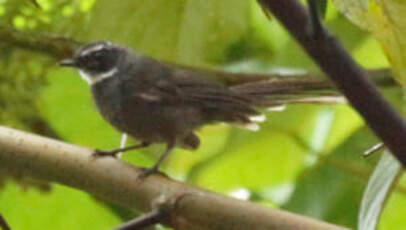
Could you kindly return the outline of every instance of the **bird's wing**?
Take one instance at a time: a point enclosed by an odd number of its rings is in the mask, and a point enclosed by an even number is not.
[[[132,81],[128,84],[138,84],[132,88],[138,88],[132,94],[134,99],[156,104],[160,104],[163,106],[187,106],[196,108],[201,112],[207,122],[214,121],[221,121],[243,123],[250,123],[250,117],[259,114],[253,107],[249,98],[239,95],[220,83],[213,82],[208,80],[202,76],[198,76],[191,73],[179,73],[163,71],[166,75],[147,78],[144,77],[142,81]]]
[[[256,112],[251,106],[251,102],[249,98],[239,95],[230,90],[226,87],[222,85],[216,84],[195,78],[187,78],[183,79],[176,79],[175,82],[181,94],[185,96],[187,103],[191,103],[198,104],[204,107],[223,110],[238,110],[246,112],[244,113],[256,114]]]
[[[182,99],[186,104],[200,108],[207,121],[221,121],[232,122],[242,124],[248,124],[252,122],[251,118],[259,115],[258,111],[254,109],[252,101],[247,97],[238,94],[222,84],[210,81],[203,77],[191,74],[183,76],[177,73],[172,79],[171,82],[175,84]]]

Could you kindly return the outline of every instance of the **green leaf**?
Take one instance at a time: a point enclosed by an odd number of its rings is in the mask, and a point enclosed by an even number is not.
[[[357,223],[357,217],[359,205],[368,176],[372,170],[370,159],[361,158],[362,153],[376,142],[375,137],[365,128],[358,131],[349,138],[332,153],[319,159],[318,163],[312,167],[303,171],[301,175],[298,179],[296,187],[289,201],[282,207],[288,210],[321,219],[338,224],[354,228]]]
[[[377,165],[369,181],[366,189],[364,193],[359,213],[358,230],[375,230],[379,221],[380,215],[383,209],[388,196],[389,196],[392,188],[393,188],[393,184],[397,182],[397,178],[402,169],[400,162],[389,152],[385,151]]]
[[[394,187],[394,192],[390,196],[390,197],[387,201],[379,222],[379,229],[402,230],[404,229],[404,214],[406,211],[406,188],[405,190],[406,182],[406,177],[403,175],[400,180],[401,183]]]
[[[352,22],[365,29],[368,28],[368,22],[366,18],[367,17],[366,13],[368,9],[368,4],[369,0],[333,0],[333,2],[342,13],[349,18]]]
[[[289,106],[284,112],[272,112],[268,114],[268,121],[263,124],[260,132],[253,132],[237,129],[233,129],[222,151],[198,163],[189,170],[188,181],[217,191],[228,192],[241,187],[251,190],[255,190],[259,191],[268,188],[294,182],[294,180],[300,171],[309,164],[308,162],[314,155],[307,156],[306,153],[316,151],[321,151],[324,147],[324,143],[330,134],[330,128],[334,123],[335,112],[330,106],[313,106],[298,105],[294,106]]]
[[[89,195],[78,190],[58,185],[54,185],[51,193],[46,193],[33,189],[25,190],[13,183],[8,183],[5,188],[0,193],[0,211],[7,220],[13,230],[24,229],[56,229],[61,230],[84,229],[92,229],[107,230],[119,224],[122,221],[107,208]]]
[[[246,35],[253,34],[251,29],[251,11],[254,1],[240,1],[226,0],[222,1],[212,0],[174,0],[170,1],[164,0],[147,1],[149,0],[122,1],[118,2],[106,0],[99,0],[92,11],[91,19],[82,38],[89,40],[110,40],[131,46],[144,53],[159,58],[194,65],[208,64],[214,61],[224,60],[228,54],[230,46],[239,46]],[[105,15],[109,15],[108,20]]]
[[[43,90],[38,105],[43,115],[61,137],[65,140],[81,145],[103,149],[114,148],[118,146],[120,142],[120,134],[104,121],[92,101],[89,87],[78,75],[74,70],[56,70],[49,73],[47,77],[50,86]]]
[[[406,47],[406,26],[406,21],[405,17],[406,13],[406,2],[397,0],[354,0],[335,0],[334,2],[341,11],[356,24],[372,32],[372,33],[382,45],[395,73],[393,77],[403,85],[406,85],[406,55],[404,51]]]

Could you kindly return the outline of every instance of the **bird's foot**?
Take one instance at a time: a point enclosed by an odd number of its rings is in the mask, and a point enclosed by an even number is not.
[[[117,156],[120,152],[119,150],[104,151],[102,150],[96,149],[92,154],[93,157],[101,157],[110,156],[116,158]]]
[[[118,154],[121,153],[136,149],[143,148],[148,146],[151,144],[148,142],[143,142],[137,145],[130,146],[122,148],[120,148],[108,151],[104,151],[96,149],[94,153],[92,155],[96,157],[109,156],[113,157],[117,157]]]
[[[151,175],[157,174],[165,177],[169,177],[164,173],[159,171],[158,168],[159,167],[153,167],[149,168],[142,168],[143,170],[140,174],[139,178],[145,178]]]
[[[153,167],[151,168],[143,168],[143,170],[140,175],[141,178],[145,178],[151,175],[159,172],[158,169],[159,168]]]

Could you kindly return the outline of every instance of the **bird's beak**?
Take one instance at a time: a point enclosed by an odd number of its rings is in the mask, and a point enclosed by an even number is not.
[[[63,59],[63,60],[59,62],[60,66],[69,67],[76,67],[76,64],[74,60],[72,59]]]

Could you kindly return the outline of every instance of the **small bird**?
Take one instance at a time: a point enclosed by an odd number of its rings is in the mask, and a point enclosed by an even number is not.
[[[161,163],[169,154],[173,148],[180,147],[194,150],[199,147],[200,141],[195,131],[203,125],[223,122],[253,130],[259,130],[258,123],[265,121],[265,116],[256,109],[271,106],[280,106],[288,100],[283,98],[283,91],[288,95],[307,88],[296,85],[288,87],[282,84],[282,97],[279,88],[267,81],[259,81],[233,86],[229,86],[220,79],[205,72],[201,72],[188,68],[175,67],[158,61],[127,48],[108,41],[99,41],[84,45],[75,52],[72,58],[61,61],[60,65],[77,68],[82,78],[90,84],[94,100],[102,116],[118,130],[131,136],[141,142],[136,145],[110,151],[102,151],[96,150],[95,154],[103,156],[110,155],[114,157],[117,153],[147,146],[154,143],[166,143],[166,149],[152,168],[146,170],[145,175],[157,172]],[[323,89],[330,87],[323,83],[315,82],[310,89]],[[299,99],[289,99],[294,102]],[[269,99],[273,95],[277,98]]]

